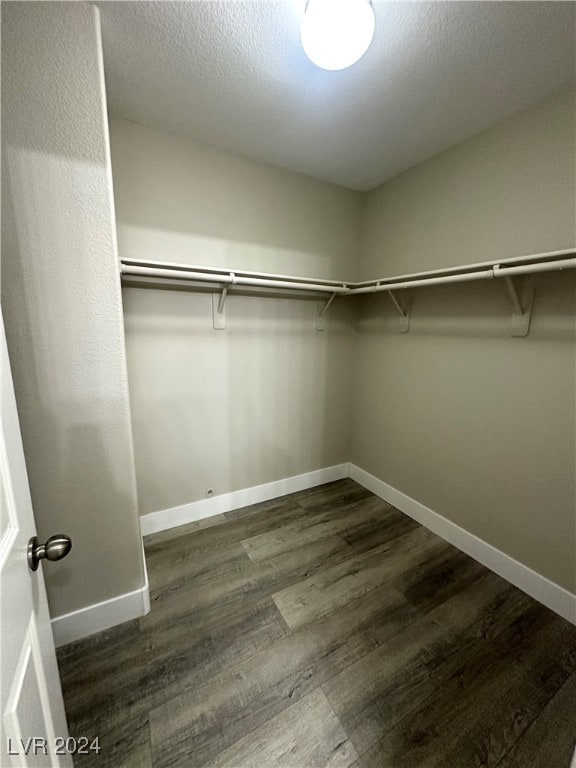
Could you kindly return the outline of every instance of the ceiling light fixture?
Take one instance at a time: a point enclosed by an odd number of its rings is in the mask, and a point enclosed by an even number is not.
[[[370,0],[308,0],[301,26],[301,40],[304,50],[311,61],[319,67],[328,70],[341,70],[354,64],[366,53],[373,39],[375,24],[374,12]]]

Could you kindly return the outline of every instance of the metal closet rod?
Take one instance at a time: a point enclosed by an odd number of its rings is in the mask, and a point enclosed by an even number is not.
[[[549,260],[557,260],[563,257],[568,256],[576,255],[576,247],[573,248],[504,259],[499,259],[459,266],[412,273],[386,278],[373,279],[354,283],[354,287],[359,287],[368,286],[376,283],[387,282],[452,274],[467,271],[472,271],[488,269],[498,265],[503,266],[528,264],[530,262],[539,262]]]
[[[389,291],[440,284],[473,281],[576,268],[576,248],[501,260],[441,269],[361,282],[346,282],[248,271],[198,267],[181,264],[130,259],[121,259],[121,273],[125,276],[145,277],[205,282],[222,285],[250,286],[351,295]]]
[[[231,285],[265,287],[269,288],[286,289],[343,294],[350,292],[346,283],[312,278],[298,278],[289,276],[266,273],[249,273],[233,270],[205,269],[201,267],[189,267],[185,265],[168,264],[160,262],[131,261],[121,260],[121,275],[143,277],[154,277]]]
[[[276,287],[272,283],[281,283],[278,287],[285,287],[300,290],[318,290],[346,292],[348,284],[343,281],[259,272],[254,272],[243,270],[197,266],[171,262],[160,262],[122,258],[121,263],[122,274],[138,276],[164,277],[204,282]]]

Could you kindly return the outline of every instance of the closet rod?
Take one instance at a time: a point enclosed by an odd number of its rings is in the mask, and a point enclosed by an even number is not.
[[[351,295],[355,295],[416,287],[446,283],[450,283],[471,281],[494,278],[493,269],[453,275],[448,275],[437,277],[432,277],[395,283],[393,282],[383,282],[372,285],[357,288],[353,287],[350,291]]]
[[[572,258],[557,261],[529,264],[517,266],[504,267],[497,265],[494,267],[495,277],[502,276],[507,276],[554,271],[563,271],[561,270],[576,268],[576,258]]]
[[[487,262],[360,282],[343,282],[292,276],[189,266],[178,264],[125,259],[121,260],[121,276],[169,279],[208,283],[219,286],[249,286],[265,288],[345,295],[355,295],[441,284],[464,282],[576,268],[576,248],[502,260],[498,262]]]
[[[355,289],[380,283],[446,275],[450,274],[471,272],[480,270],[489,269],[497,265],[509,267],[508,265],[520,266],[529,262],[547,262],[547,260],[557,260],[565,256],[571,256],[576,254],[576,248],[568,249],[497,260],[497,259],[489,261],[420,272],[409,273],[386,278],[373,279],[354,283],[348,283]]]
[[[152,269],[167,269],[171,271],[181,270],[199,275],[197,279],[204,280],[213,277],[215,282],[223,282],[218,278],[229,276],[233,273],[237,276],[270,280],[293,281],[303,283],[320,284],[328,286],[343,286],[348,284],[342,281],[291,275],[233,269],[198,266],[181,263],[123,258],[121,262],[124,273],[124,267],[144,267]]]
[[[316,282],[297,282],[286,276],[286,280],[252,277],[246,277],[233,272],[216,274],[174,269],[164,269],[156,267],[142,267],[122,264],[121,269],[122,275],[131,276],[168,278],[172,279],[244,286],[250,286],[292,290],[344,294],[349,293],[349,289],[346,284],[340,283],[331,284]]]
[[[558,260],[505,267],[496,264],[489,269],[458,274],[452,274],[398,282],[383,281],[374,285],[365,286],[357,288],[352,284],[350,295],[370,293],[449,283],[464,282],[526,274],[565,270],[576,268],[576,258]]]

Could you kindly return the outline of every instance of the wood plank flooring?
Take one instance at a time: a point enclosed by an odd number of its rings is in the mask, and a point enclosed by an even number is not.
[[[385,768],[569,768],[576,740],[576,628],[350,480],[344,480],[147,537],[145,544],[152,604],[150,615],[58,650],[58,657],[71,736],[100,736],[101,754],[75,757],[76,766],[107,768],[267,768],[358,767]]]

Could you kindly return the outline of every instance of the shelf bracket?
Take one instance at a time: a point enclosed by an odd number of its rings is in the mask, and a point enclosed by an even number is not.
[[[511,336],[523,337],[528,335],[531,320],[535,291],[534,286],[524,287],[521,298],[513,279],[509,276],[504,276],[504,278],[513,309],[511,320]]]
[[[226,322],[225,305],[228,294],[229,284],[227,283],[223,285],[220,295],[212,294],[212,303],[213,325],[214,329],[221,330],[226,328]],[[234,272],[230,272],[231,283],[236,284],[236,276]]]
[[[220,295],[218,307],[218,314],[222,314],[224,311],[225,302],[227,297],[228,291],[228,285],[224,285],[224,286]]]
[[[226,328],[226,321],[225,304],[228,292],[228,285],[225,284],[220,294],[212,293],[212,304],[213,328],[217,330],[221,330]]]
[[[505,281],[512,304],[514,313],[523,316],[524,312],[516,287],[512,278],[506,275]]]
[[[326,318],[328,310],[334,300],[338,294],[334,292],[330,297],[325,303],[317,302],[316,323],[316,331],[324,331],[326,327]]]
[[[396,298],[392,290],[387,290],[386,292],[390,298],[399,315],[399,321],[398,328],[399,332],[404,333],[408,332],[410,324],[410,306],[408,301],[406,309],[404,309]]]

